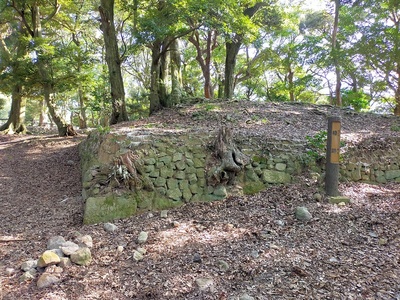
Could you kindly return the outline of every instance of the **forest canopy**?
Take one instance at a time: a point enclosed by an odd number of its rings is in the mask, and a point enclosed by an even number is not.
[[[25,132],[27,124],[44,124],[50,122],[56,124],[60,135],[66,135],[68,125],[80,127],[107,125],[143,117],[165,107],[170,107],[196,99],[239,99],[245,101],[283,101],[328,104],[350,107],[355,110],[373,110],[400,115],[400,2],[389,0],[376,1],[366,0],[297,1],[275,0],[216,1],[196,0],[110,0],[81,0],[77,1],[55,0],[0,0],[0,102],[1,116],[10,115],[1,122],[0,132]]]

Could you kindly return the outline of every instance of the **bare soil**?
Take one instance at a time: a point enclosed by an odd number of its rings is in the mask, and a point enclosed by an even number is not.
[[[211,203],[193,203],[168,211],[168,218],[161,218],[159,212],[146,213],[115,222],[119,229],[113,233],[104,232],[103,224],[82,225],[83,203],[80,196],[81,188],[78,144],[86,136],[63,138],[48,134],[21,136],[0,136],[0,299],[237,299],[244,293],[257,299],[400,299],[400,184],[341,183],[340,192],[352,199],[351,205],[337,206],[313,199],[320,187],[305,174],[296,178],[295,183],[285,186],[275,186],[254,196],[233,196],[225,200]],[[166,110],[144,120],[122,124],[115,127],[122,130],[140,126],[157,130],[179,129],[212,131],[224,122],[232,125],[240,137],[263,134],[267,137],[278,137],[284,139],[303,139],[325,128],[327,118],[333,108],[276,104],[255,107],[249,104],[233,105],[225,102],[218,110],[202,107],[183,107],[178,110]],[[93,260],[89,267],[75,266],[64,268],[59,284],[40,290],[36,287],[36,280],[19,282],[22,272],[19,268],[22,262],[37,258],[45,249],[49,238],[58,234],[73,240],[77,232],[91,235],[94,243],[92,250]],[[346,111],[335,111],[343,117],[343,136],[350,142],[359,143],[373,137],[375,142],[397,135],[398,118],[356,113]],[[133,251],[139,247],[137,237],[141,231],[148,231],[149,239],[143,246],[147,251],[143,260],[138,262],[133,259]],[[314,217],[310,222],[302,223],[294,218],[294,208],[306,205]],[[212,279],[208,288],[201,290],[195,282],[200,278]],[[221,269],[221,261],[226,261],[228,269]],[[117,246],[123,246],[123,252],[117,251]],[[15,268],[14,273],[6,268]]]

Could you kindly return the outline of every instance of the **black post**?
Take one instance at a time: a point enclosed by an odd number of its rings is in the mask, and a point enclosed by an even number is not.
[[[326,159],[326,167],[325,186],[326,194],[329,196],[338,196],[339,194],[338,188],[339,174],[339,162],[340,144],[340,140],[341,122],[340,117],[329,117],[328,120],[327,146]]]

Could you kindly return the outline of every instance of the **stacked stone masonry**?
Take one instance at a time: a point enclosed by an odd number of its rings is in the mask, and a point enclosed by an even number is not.
[[[295,176],[303,172],[323,173],[324,165],[311,160],[306,153],[306,144],[300,141],[264,140],[249,137],[245,139],[239,137],[236,142],[244,154],[249,158],[249,162],[236,176],[234,184],[214,182],[210,180],[220,163],[213,153],[212,145],[215,135],[170,134],[156,135],[143,131],[137,132],[101,134],[97,132],[91,133],[80,149],[82,165],[83,197],[86,201],[85,210],[85,223],[93,223],[127,217],[140,211],[164,209],[196,201],[210,201],[222,199],[233,193],[253,194],[265,189],[272,184],[286,184],[291,182]],[[359,155],[354,151],[349,151],[343,155],[341,166],[341,180],[364,181],[375,182],[400,181],[400,156],[396,148],[389,153],[385,153],[384,160],[376,160],[376,156],[363,156],[362,160],[358,160]],[[138,176],[134,178],[120,162],[118,166],[118,158],[129,151],[133,153],[135,160],[132,164],[137,168]]]

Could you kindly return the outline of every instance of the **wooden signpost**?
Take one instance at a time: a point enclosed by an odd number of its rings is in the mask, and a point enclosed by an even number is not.
[[[340,142],[341,122],[340,117],[329,117],[328,120],[327,146],[326,159],[326,165],[325,188],[326,194],[329,196],[338,196],[339,194],[338,190],[339,170],[340,148]]]

